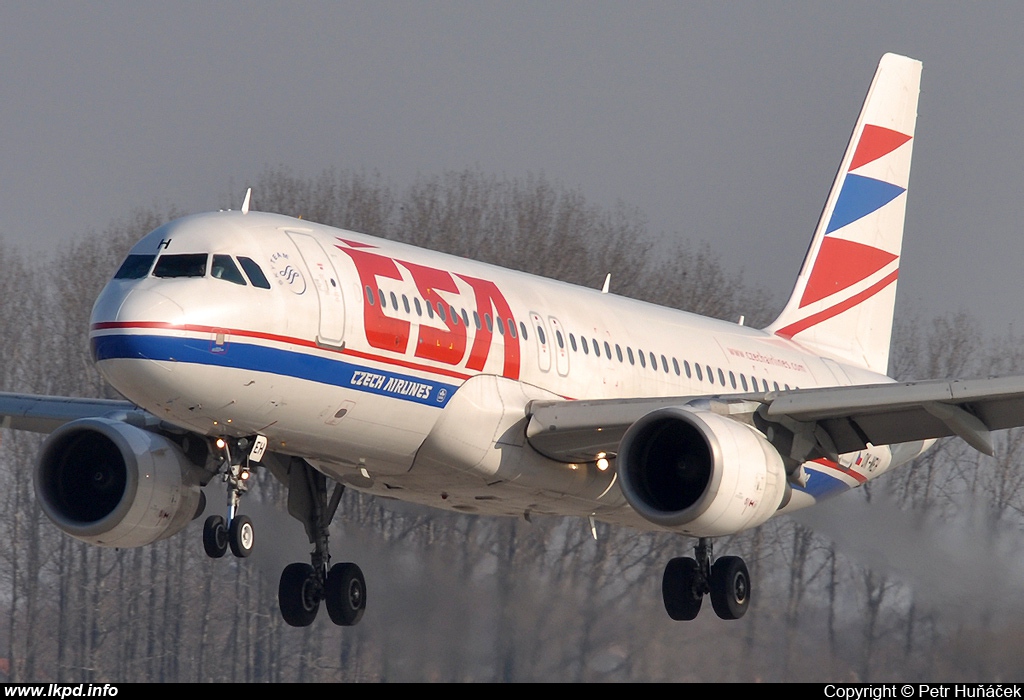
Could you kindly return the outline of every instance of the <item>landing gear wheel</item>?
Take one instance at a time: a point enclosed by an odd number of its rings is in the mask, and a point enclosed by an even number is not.
[[[671,619],[679,621],[686,620],[693,620],[699,612],[703,598],[703,591],[699,588],[700,574],[698,563],[692,558],[686,557],[672,558],[668,563],[664,572],[662,590],[664,604],[667,612]]]
[[[232,519],[230,527],[228,540],[233,554],[237,557],[242,558],[250,556],[254,543],[254,531],[252,521],[248,516],[243,515],[239,515]]]
[[[211,515],[206,520],[204,524],[203,535],[203,543],[206,554],[211,558],[220,558],[224,556],[228,548],[228,531],[223,517],[219,515]]]
[[[331,619],[336,624],[342,626],[350,626],[356,624],[361,618],[364,612],[366,603],[366,589],[364,577],[359,567],[353,563],[340,563],[334,565],[329,571],[326,584],[325,597],[326,606]]]
[[[750,597],[750,580],[748,571],[744,561],[739,557],[728,556],[717,559],[711,570],[710,593],[712,605],[717,615],[722,619],[733,620],[741,618],[749,607]]]
[[[320,608],[321,592],[315,569],[311,565],[303,563],[292,563],[283,570],[279,585],[279,604],[282,616],[287,624],[294,627],[305,627],[312,624]]]

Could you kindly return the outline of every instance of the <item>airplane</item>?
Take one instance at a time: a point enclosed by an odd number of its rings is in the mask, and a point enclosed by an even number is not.
[[[226,484],[226,507],[203,522],[203,544],[209,557],[248,556],[256,543],[254,523],[240,511],[253,469],[265,468],[288,488],[288,512],[303,524],[312,549],[308,562],[291,563],[281,574],[278,599],[284,621],[298,627],[312,625],[322,602],[335,625],[356,625],[366,609],[366,581],[357,563],[331,561],[327,532],[345,488],[468,514],[521,517],[547,514],[695,537],[694,554],[667,561],[662,581],[663,606],[673,620],[694,620],[706,596],[722,619],[739,619],[748,610],[753,590],[743,558],[714,555],[712,541],[834,497],[915,459],[938,438],[955,435],[991,455],[991,431],[1024,425],[1024,377],[895,382],[887,373],[922,63],[887,53],[878,66],[787,305],[772,324],[760,330],[617,296],[608,287],[589,289],[294,218],[251,210],[249,192],[240,210],[189,215],[158,227],[137,243],[94,303],[89,334],[92,357],[103,376],[126,400],[102,400],[0,393],[1,427],[46,433],[33,479],[42,509],[60,530],[87,543],[108,547],[140,547],[177,534],[207,509],[203,488],[218,478]]]

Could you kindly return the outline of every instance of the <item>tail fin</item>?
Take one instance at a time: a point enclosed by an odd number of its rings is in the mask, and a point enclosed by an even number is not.
[[[917,60],[888,53],[882,57],[826,203],[790,299],[779,317],[766,330],[792,339],[816,351],[884,374],[887,370],[904,221],[922,64]]]

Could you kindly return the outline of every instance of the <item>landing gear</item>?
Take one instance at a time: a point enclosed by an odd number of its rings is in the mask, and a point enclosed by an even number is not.
[[[311,564],[295,563],[288,565],[282,573],[279,586],[279,604],[283,619],[291,626],[302,627],[312,624],[318,612],[321,601],[325,602],[329,616],[334,623],[341,626],[350,626],[359,622],[365,610],[366,600],[365,580],[359,567],[353,563],[339,563],[329,568],[328,527],[335,514],[344,490],[343,484],[336,484],[328,500],[325,476],[300,459],[293,458],[288,468],[286,481],[289,489],[289,512],[303,523],[314,550],[311,554]]]
[[[227,485],[227,517],[212,515],[205,521],[203,533],[204,550],[210,558],[222,558],[229,548],[236,557],[243,558],[251,555],[255,540],[253,523],[248,516],[236,514],[242,496],[247,490],[251,472],[250,461],[260,461],[266,446],[266,437],[257,436],[251,440],[247,438],[236,439],[218,438],[215,444],[216,450],[223,455],[222,469],[224,473],[223,478]]]
[[[203,533],[203,543],[206,554],[211,558],[220,558],[224,556],[228,548],[228,530],[223,517],[219,515],[210,515],[205,522]]]
[[[695,549],[696,558],[682,557],[671,559],[665,569],[662,586],[663,600],[668,615],[674,620],[692,620],[697,616],[705,594],[710,594],[713,608],[720,618],[732,620],[741,618],[749,607],[750,595],[750,577],[746,566],[741,558],[733,556],[721,557],[712,565],[712,547],[710,538],[700,538]]]

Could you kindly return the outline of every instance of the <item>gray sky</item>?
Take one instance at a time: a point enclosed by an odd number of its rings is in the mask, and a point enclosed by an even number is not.
[[[400,186],[417,175],[469,167],[514,177],[540,172],[606,207],[622,200],[643,210],[653,230],[711,243],[726,259],[783,301],[791,285],[878,59],[886,50],[907,54],[925,62],[900,287],[901,304],[929,314],[966,309],[992,333],[1024,328],[1024,295],[1018,274],[1024,259],[1021,195],[1024,139],[1024,3],[837,2],[383,2],[74,3],[37,1],[0,3],[0,237],[40,248],[105,225],[138,206],[173,204],[191,212],[218,208],[268,166],[284,165],[305,176],[331,167],[373,170]]]

